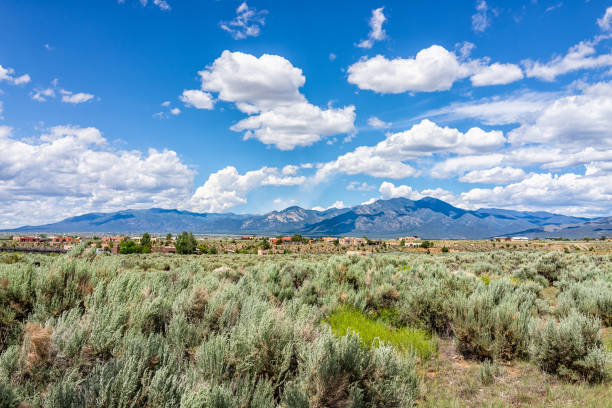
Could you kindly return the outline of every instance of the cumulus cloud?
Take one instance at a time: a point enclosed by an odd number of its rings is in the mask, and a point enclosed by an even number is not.
[[[385,122],[381,120],[377,117],[375,116],[371,116],[368,120],[368,125],[374,128],[381,129],[390,127],[393,124],[389,122]]]
[[[552,211],[576,215],[609,215],[609,204],[612,199],[612,175],[592,176],[583,176],[572,173],[559,175],[548,173],[536,174],[534,173],[519,182],[490,189],[474,189],[460,194],[459,201],[472,208],[483,207],[509,208],[523,210]]]
[[[420,192],[407,185],[400,185],[396,186],[392,183],[386,181],[381,183],[379,189],[380,195],[379,199],[386,199],[403,197],[413,200],[418,200],[425,197],[433,197],[448,202],[453,203],[456,199],[455,195],[449,191],[440,188],[432,189],[425,189]],[[369,203],[374,202],[377,198],[372,198]]]
[[[484,67],[470,77],[471,82],[473,86],[501,85],[510,83],[523,79],[523,73],[521,68],[513,64],[506,64],[495,63]]]
[[[339,156],[336,160],[322,164],[315,175],[315,181],[323,181],[335,173],[352,174],[365,174],[377,177],[402,178],[417,175],[418,171],[404,162],[418,159],[440,153],[457,153],[464,154],[489,152],[505,144],[505,137],[501,131],[492,131],[488,132],[476,127],[470,129],[464,133],[455,128],[443,127],[425,119],[403,132],[387,134],[385,139],[374,146],[360,146],[352,152]]]
[[[306,178],[302,176],[285,176],[276,168],[266,167],[240,174],[234,166],[228,166],[223,169],[211,174],[205,183],[197,189],[189,201],[187,207],[195,211],[214,212],[223,212],[238,205],[247,204],[247,194],[254,189],[264,186],[289,186],[302,184]]]
[[[242,2],[236,10],[236,17],[230,21],[220,22],[220,28],[229,33],[235,39],[244,39],[248,37],[256,37],[260,34],[261,28],[265,23],[265,15],[267,14],[267,10],[258,11],[254,8],[249,8],[246,2]]]
[[[312,208],[312,210],[321,211],[323,211],[331,209],[340,209],[347,208],[346,204],[342,201],[336,201],[331,205],[327,207],[316,206]]]
[[[390,160],[387,158],[376,155],[373,148],[368,146],[360,146],[353,151],[340,156],[335,160],[323,164],[318,168],[313,180],[316,182],[322,182],[339,173],[351,175],[361,174],[365,174],[377,177],[403,178],[417,175],[418,171],[411,166],[402,162],[401,160]]]
[[[13,138],[9,127],[0,127],[0,163],[0,220],[5,220],[2,227],[12,227],[28,223],[43,223],[79,213],[94,211],[112,211],[126,208],[175,207],[176,203],[189,198],[195,171],[183,164],[175,151],[150,149],[146,152],[113,150],[98,129],[69,126],[59,126],[52,128],[35,140]]]
[[[459,178],[459,181],[471,183],[499,184],[497,185],[506,184],[519,180],[524,179],[526,175],[525,171],[519,168],[507,167],[494,167],[494,168],[483,170],[473,170]]]
[[[216,93],[218,100],[234,103],[239,110],[249,116],[233,125],[231,129],[238,132],[244,132],[244,139],[254,138],[268,145],[273,145],[282,150],[291,150],[298,146],[307,146],[331,135],[354,132],[355,106],[348,106],[341,108],[328,107],[324,109],[309,103],[299,90],[306,83],[301,69],[295,67],[286,59],[280,56],[265,54],[259,57],[239,52],[226,51],[209,66],[200,72],[202,91],[184,91],[183,96],[187,92]]]
[[[509,141],[514,144],[541,143],[551,143],[556,144],[560,143],[565,146],[573,145],[581,148],[585,145],[612,148],[612,140],[609,133],[612,126],[612,82],[603,82],[587,86],[581,94],[562,97],[556,100],[542,111],[533,122],[526,123],[509,133]]]
[[[372,58],[363,58],[348,68],[348,81],[362,89],[370,90],[380,93],[401,93],[409,91],[420,91],[427,92],[449,90],[456,80],[468,76],[469,72],[461,66],[454,54],[448,51],[443,47],[434,45],[418,52],[414,58],[398,58],[390,60],[380,54]]]
[[[5,68],[0,64],[0,82],[5,81],[12,84],[17,85],[25,84],[30,82],[31,78],[30,78],[29,74],[25,74],[18,76],[15,75],[14,69],[10,68]]]
[[[414,58],[401,58],[389,59],[380,55],[370,58],[362,58],[348,68],[348,81],[361,89],[373,91],[384,94],[389,93],[394,94],[412,91],[429,92],[450,90],[457,80],[471,77],[475,86],[495,85],[506,84],[521,79],[523,75],[521,69],[517,65],[496,63],[489,65],[487,59],[466,61],[460,61],[456,54],[438,45],[433,45],[418,52]]]
[[[386,33],[382,26],[387,19],[386,18],[383,12],[384,7],[372,10],[372,15],[369,22],[370,30],[369,34],[367,39],[361,41],[357,46],[361,48],[372,48],[374,42],[382,40],[386,38]]]
[[[182,95],[178,98],[188,106],[194,107],[198,109],[204,109],[208,110],[213,109],[214,105],[214,101],[211,94],[200,90],[184,90]]]
[[[485,131],[477,127],[470,128],[467,132],[463,133],[457,129],[439,126],[428,119],[424,119],[419,123],[414,125],[408,130],[401,132],[387,134],[386,138],[375,147],[375,154],[387,157],[398,157],[404,159],[414,159],[426,155],[442,152],[453,152],[467,154],[478,152],[489,152],[505,144],[505,137],[501,131]]]
[[[354,129],[353,125],[355,117],[354,106],[336,109],[332,108],[324,110],[305,102],[290,105],[277,107],[271,110],[262,112],[258,115],[254,115],[240,121],[230,128],[235,131],[245,131],[244,140],[255,138],[265,144],[274,145],[281,150],[291,150],[298,146],[309,146],[325,137],[340,133],[351,133]]]

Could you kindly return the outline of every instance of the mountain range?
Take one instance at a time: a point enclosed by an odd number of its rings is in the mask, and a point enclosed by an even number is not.
[[[20,233],[36,232],[41,233],[161,233],[187,231],[202,234],[251,234],[272,236],[299,233],[306,236],[367,236],[371,238],[387,238],[414,235],[427,239],[485,239],[497,236],[559,237],[574,238],[612,236],[612,217],[586,218],[568,216],[546,212],[533,212],[493,209],[464,210],[430,196],[416,201],[405,198],[394,198],[342,209],[310,210],[295,206],[261,215],[222,213],[199,213],[169,209],[154,208],[141,210],[127,210],[110,213],[91,213],[69,218],[56,223],[34,226],[25,226],[3,232]]]

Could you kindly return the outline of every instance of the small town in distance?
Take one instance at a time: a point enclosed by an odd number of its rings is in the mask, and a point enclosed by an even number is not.
[[[591,251],[607,247],[606,243],[612,242],[612,238],[602,236],[595,238],[586,237],[579,240],[573,240],[557,238],[539,239],[532,239],[522,236],[506,236],[494,237],[488,240],[429,240],[414,236],[406,236],[393,239],[371,239],[366,236],[359,237],[345,236],[308,237],[297,234],[282,236],[237,235],[233,236],[210,236],[183,232],[179,234],[105,235],[49,235],[45,234],[33,235],[16,235],[0,236],[0,251],[41,252],[50,252],[65,253],[82,243],[87,247],[95,248],[97,253],[114,255],[140,253],[183,254],[254,254],[259,255],[301,253],[332,253],[366,255],[364,254],[403,251],[432,253],[500,249],[519,249],[582,250]]]

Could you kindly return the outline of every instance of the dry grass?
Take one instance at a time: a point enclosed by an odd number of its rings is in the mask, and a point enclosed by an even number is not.
[[[48,361],[50,356],[51,346],[52,327],[48,326],[44,327],[37,323],[27,323],[24,330],[24,339],[22,348],[26,361],[26,368],[30,370],[35,367]]]
[[[456,350],[451,340],[442,340],[440,343],[439,358],[431,361],[423,372],[422,400],[418,406],[423,407],[566,407],[597,408],[612,407],[612,386],[608,383],[593,385],[582,383],[573,384],[562,381],[541,371],[529,362],[515,361],[500,366],[500,373],[490,385],[483,384],[479,378],[480,362],[465,360]]]

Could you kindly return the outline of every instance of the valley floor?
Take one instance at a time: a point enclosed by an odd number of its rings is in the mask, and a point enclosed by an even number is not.
[[[66,255],[0,253],[0,407],[283,407],[405,407],[612,407],[612,252],[608,243],[558,243],[565,247],[484,247],[477,241],[443,242],[450,252],[418,251],[358,255],[297,253],[260,256],[248,254],[189,255],[157,254],[120,255],[96,254],[95,249],[78,246]]]

